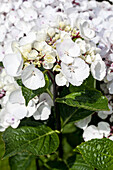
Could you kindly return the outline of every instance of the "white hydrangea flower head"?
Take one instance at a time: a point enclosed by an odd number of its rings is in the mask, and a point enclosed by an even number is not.
[[[8,34],[9,40],[13,37],[15,40],[15,36],[18,42],[13,46],[13,50],[15,53],[19,50],[23,58],[23,64],[19,67],[20,71],[10,69],[10,66],[7,66],[7,70],[12,76],[16,77],[21,76],[25,86],[33,89],[40,88],[40,85],[36,87],[31,85],[31,88],[28,84],[29,81],[33,81],[33,76],[29,77],[29,80],[26,85],[24,78],[26,73],[25,70],[31,66],[29,65],[33,65],[36,67],[42,67],[48,70],[54,68],[57,64],[61,67],[60,74],[56,75],[56,80],[59,85],[63,86],[63,84],[68,86],[70,82],[71,83],[78,86],[82,84],[85,79],[89,76],[90,66],[91,64],[91,71],[94,78],[98,80],[102,80],[105,76],[106,69],[102,60],[98,59],[97,63],[97,48],[90,41],[95,35],[94,31],[93,26],[91,27],[92,20],[88,21],[90,15],[87,11],[83,14],[82,10],[86,8],[85,2],[83,6],[79,4],[79,6],[74,2],[67,2],[61,1],[59,5],[59,3],[52,0],[42,2],[34,2],[26,1],[22,3],[22,1],[18,2],[15,7],[18,11],[12,11],[8,14],[9,22],[6,23],[8,29],[10,29],[10,33]],[[71,73],[71,77],[66,75],[69,69]],[[74,4],[76,4],[77,11],[75,12]],[[79,16],[78,11],[78,6],[81,12]],[[5,50],[8,46],[8,41],[5,46]],[[9,25],[13,22],[14,27]],[[105,33],[107,38],[111,32],[109,34]],[[69,9],[68,4],[72,9],[72,11]],[[12,50],[10,47],[7,53]],[[78,64],[77,60],[82,60]],[[16,22],[14,18],[18,18]],[[92,12],[90,16],[93,16]],[[11,13],[13,17],[11,19]],[[81,69],[80,67],[79,64],[81,64]],[[55,3],[57,4],[55,8]],[[90,6],[88,9],[94,5]],[[79,73],[77,76],[77,71]],[[62,80],[60,84],[60,79]],[[51,4],[52,6],[48,5]]]

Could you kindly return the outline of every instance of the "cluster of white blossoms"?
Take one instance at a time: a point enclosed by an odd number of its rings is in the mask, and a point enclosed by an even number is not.
[[[25,105],[25,100],[22,94],[21,88],[18,85],[14,79],[14,78],[6,74],[6,73],[5,69],[1,68],[0,71],[0,103],[1,107],[0,112],[0,131],[3,131],[10,126],[14,128],[17,128],[19,125],[21,120],[26,117],[30,117],[33,116],[35,120],[46,120],[48,119],[50,114],[51,114],[51,106],[53,106],[53,102],[51,98],[48,93],[43,93],[38,97],[36,97],[29,101],[28,106]]]
[[[105,92],[107,87],[107,90],[108,88],[110,94],[113,94],[113,55],[113,24],[112,26],[113,18],[113,5],[106,1],[100,2],[94,1],[96,0],[90,1],[84,0],[82,4],[80,0],[76,2],[78,2],[78,6],[77,7],[75,6],[70,9],[74,11],[73,13],[78,15],[85,19],[88,19],[92,26],[95,31],[95,37],[93,38],[93,42],[98,45],[96,46],[101,49],[101,50],[100,54],[106,65],[107,71],[105,79],[104,77],[104,82]],[[112,2],[113,4],[113,1],[111,1]],[[76,9],[75,11],[73,10]],[[69,10],[68,12],[70,12]]]
[[[84,80],[90,75],[90,69],[94,78],[98,80],[102,80],[105,76],[106,72],[105,64],[100,56],[98,48],[90,41],[95,35],[95,31],[91,28],[89,20],[80,19],[84,17],[78,15],[78,10],[79,2],[72,1],[66,0],[62,0],[56,1],[52,0],[44,1],[46,0],[34,1],[36,0],[29,1],[25,1],[19,0],[15,1],[11,0],[12,1],[5,1],[1,2],[1,30],[3,30],[1,41],[1,53],[0,57],[8,74],[14,77],[21,76],[23,84],[27,87],[33,90],[44,86],[45,84],[44,78],[42,74],[39,70],[34,68],[42,66],[46,69],[52,69],[59,72],[56,76],[56,83],[60,86],[72,84],[77,86],[81,85]],[[29,83],[35,81],[37,83]],[[39,78],[40,75],[40,81],[37,81]],[[72,12],[75,10],[77,12]],[[5,29],[3,27],[4,25]]]
[[[73,22],[69,16],[65,19],[59,18],[58,26],[49,27],[41,29],[38,31],[31,31],[28,35],[21,38],[20,40],[12,42],[12,52],[5,55],[2,62],[6,70],[8,75],[22,79],[22,83],[28,88],[34,90],[45,86],[45,82],[43,73],[41,72],[39,68],[42,67],[47,70],[50,70],[58,72],[56,76],[56,84],[59,86],[69,85],[69,83],[75,86],[80,86],[83,82],[90,74],[90,69],[94,78],[100,81],[105,77],[106,73],[106,66],[99,53],[101,51],[96,46],[91,40],[95,34],[87,20],[83,20],[80,18],[73,18]]]

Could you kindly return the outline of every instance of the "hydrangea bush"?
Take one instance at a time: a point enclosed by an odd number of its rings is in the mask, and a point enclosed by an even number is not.
[[[64,0],[43,0],[37,1],[33,0],[25,1],[20,0],[14,1],[3,0],[0,4],[0,55],[0,131],[2,134],[2,138],[5,144],[5,151],[2,159],[9,158],[9,165],[12,170],[27,170],[34,159],[36,162],[35,168],[45,170],[53,169],[58,170],[92,170],[96,169],[101,170],[113,170],[113,153],[112,149],[113,143],[113,78],[113,27],[112,23],[113,19],[113,10],[112,1],[99,3],[95,1],[80,0],[76,1]]]

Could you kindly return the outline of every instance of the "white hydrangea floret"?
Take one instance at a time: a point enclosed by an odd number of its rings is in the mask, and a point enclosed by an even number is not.
[[[80,25],[80,32],[81,36],[85,39],[90,39],[94,38],[95,34],[95,32],[92,28],[91,30],[90,24],[86,21],[85,21],[81,23],[80,23],[79,27]]]
[[[60,73],[56,75],[55,80],[57,85],[60,86],[65,86],[65,84],[68,88],[69,84],[69,83],[65,77],[62,73],[61,71]]]
[[[99,60],[94,60],[96,61],[92,62],[91,67],[91,72],[94,78],[100,81],[103,80],[106,74],[106,66],[104,62],[105,61]]]
[[[35,90],[37,89],[45,86],[45,81],[43,73],[39,70],[40,69],[35,68],[35,66],[31,64],[32,65],[27,66],[22,72],[22,76],[21,74],[22,81],[25,86],[30,89]]]
[[[100,139],[104,137],[108,137],[110,134],[110,125],[106,122],[99,122],[97,127],[93,125],[88,126],[84,131],[83,136],[84,140],[87,141],[92,139],[96,139],[96,138]]]
[[[89,75],[89,67],[87,63],[85,63],[85,61],[80,58],[75,58],[74,62],[73,63],[69,65],[65,64],[62,62],[61,65],[62,72],[66,78],[72,85],[76,86],[80,86],[83,82]]]
[[[60,60],[65,63],[68,64],[72,63],[76,57],[80,56],[80,49],[77,43],[72,41],[71,39],[65,39],[63,42],[59,43],[56,45],[56,49],[58,53]]]
[[[42,93],[39,98],[39,104],[37,106],[37,110],[33,115],[34,119],[37,120],[47,120],[48,119],[50,114],[51,114],[51,106],[53,106],[53,102],[50,96],[46,93]]]

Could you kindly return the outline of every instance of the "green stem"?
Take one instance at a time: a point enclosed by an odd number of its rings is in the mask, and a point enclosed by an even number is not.
[[[59,157],[62,158],[63,156],[62,139],[61,124],[60,115],[58,107],[58,102],[57,104],[56,99],[58,94],[58,90],[56,89],[58,89],[56,84],[55,81],[55,74],[54,74],[53,89],[53,96],[54,106],[56,118],[56,129],[61,133],[58,134],[60,142],[58,150],[59,150]]]
[[[96,79],[94,79],[94,88],[96,88]]]
[[[39,170],[40,170],[39,163],[38,162],[38,158],[36,158],[36,169]]]
[[[46,90],[48,94],[49,94],[53,101],[53,95],[49,89],[47,88]]]

